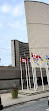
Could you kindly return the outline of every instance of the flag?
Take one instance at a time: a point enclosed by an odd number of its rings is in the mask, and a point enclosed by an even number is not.
[[[25,60],[27,65],[27,61],[28,61],[26,57]]]
[[[38,55],[36,55],[37,60],[38,59]]]
[[[49,58],[46,54],[46,59],[49,60]]]
[[[48,66],[49,64],[49,58],[46,54],[46,62]]]
[[[21,62],[25,62],[25,59],[21,58]]]
[[[31,57],[33,57],[33,53],[31,53]]]
[[[31,58],[32,56],[34,61],[38,61],[38,59],[41,59],[42,62],[43,60],[41,57],[41,56],[31,53]]]
[[[36,55],[32,53],[31,52],[31,57],[36,58]]]
[[[43,59],[42,60],[41,56],[31,53],[31,57],[33,58],[34,64],[35,62],[38,66],[39,65],[42,63]],[[40,59],[40,64],[38,62]]]
[[[39,55],[39,60],[40,58],[42,62],[43,60]]]
[[[28,62],[31,62],[30,58],[29,60],[28,58]]]
[[[21,62],[26,62],[27,65],[27,62],[31,62],[31,60],[27,58],[23,59],[24,58],[21,58]]]

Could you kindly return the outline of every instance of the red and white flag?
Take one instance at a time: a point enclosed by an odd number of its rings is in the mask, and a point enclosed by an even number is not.
[[[21,62],[25,62],[25,59],[21,58]]]
[[[20,61],[23,62],[25,62],[27,65],[27,62],[31,62],[30,59],[29,60],[26,56],[24,60],[22,57]]]
[[[35,54],[31,53],[31,57],[36,58],[40,57],[39,56]]]

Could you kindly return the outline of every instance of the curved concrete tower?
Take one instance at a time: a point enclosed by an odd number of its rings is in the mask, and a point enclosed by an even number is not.
[[[26,19],[27,27],[27,31],[29,44],[30,56],[32,62],[31,52],[32,53],[33,53],[41,56],[43,60],[42,65],[42,67],[45,67],[45,62],[46,54],[49,58],[49,4],[44,3],[35,1],[26,1],[24,2],[25,6]],[[39,67],[37,64],[36,67]]]

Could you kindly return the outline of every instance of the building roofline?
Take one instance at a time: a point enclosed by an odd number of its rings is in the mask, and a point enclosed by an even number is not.
[[[10,41],[15,41],[13,40],[23,43],[28,44],[28,42],[18,41],[20,40],[14,39]]]
[[[31,1],[27,0],[29,1],[25,0],[24,2],[35,2],[44,4],[49,5],[49,4],[41,1]]]

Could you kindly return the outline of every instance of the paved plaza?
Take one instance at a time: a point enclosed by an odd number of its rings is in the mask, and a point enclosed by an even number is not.
[[[3,109],[3,111],[49,111],[48,104],[48,99],[46,98],[42,98],[44,99],[40,99],[36,101],[27,102],[27,103],[20,105],[16,106],[18,105],[15,105],[6,109]]]
[[[5,93],[1,94],[1,97],[2,103],[4,107],[5,108],[15,105],[17,105],[25,103],[30,101],[34,101],[42,98],[49,97],[49,87],[47,86],[46,85],[44,91],[42,90],[42,86],[37,88],[39,89],[36,91],[33,90],[33,88],[30,90],[25,89],[22,91],[23,90],[19,90],[18,97],[17,99],[12,99],[12,96],[10,92],[9,93]]]

